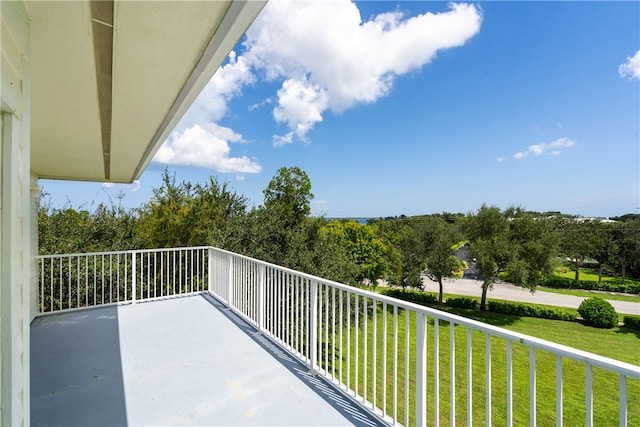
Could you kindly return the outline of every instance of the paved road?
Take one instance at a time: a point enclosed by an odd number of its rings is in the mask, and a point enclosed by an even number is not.
[[[526,289],[506,283],[495,284],[493,290],[489,290],[487,298],[525,302],[556,306],[574,308],[578,308],[580,304],[585,298],[576,296],[537,291],[533,293]],[[444,281],[444,292],[449,294],[473,296],[481,297],[481,281],[470,279],[457,279]],[[609,300],[618,313],[633,314],[640,315],[640,303],[621,301]],[[425,285],[425,290],[431,292],[438,292],[438,284],[427,279],[423,278]]]

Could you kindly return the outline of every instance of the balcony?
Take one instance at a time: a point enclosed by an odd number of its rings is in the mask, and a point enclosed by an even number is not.
[[[40,313],[31,326],[31,420],[33,425],[382,425],[472,425],[603,425],[613,419],[623,427],[640,421],[640,367],[609,359],[429,308],[383,296],[210,247],[38,256]]]

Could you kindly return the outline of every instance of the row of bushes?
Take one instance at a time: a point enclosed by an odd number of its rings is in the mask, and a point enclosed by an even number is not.
[[[625,315],[624,318],[624,326],[627,328],[636,330],[640,331],[640,316],[629,315]]]
[[[558,308],[553,308],[532,304],[507,301],[492,300],[488,300],[487,309],[491,312],[529,317],[546,318],[546,319],[570,321],[575,320],[575,315],[569,311]],[[383,291],[385,295],[421,305],[430,306],[438,306],[438,298],[437,294],[430,293],[413,290],[404,290],[396,288],[390,288]],[[447,307],[475,310],[479,308],[479,299],[474,297],[462,297],[448,297],[444,303]]]
[[[627,293],[632,294],[640,294],[640,283],[627,281],[624,283],[620,280],[602,282],[600,283],[593,281],[576,281],[569,278],[553,276],[548,278],[543,281],[542,285],[547,287],[563,289],[574,289],[593,290],[611,292]]]
[[[548,307],[535,304],[496,300],[488,300],[487,307],[488,311],[496,313],[565,321],[579,321],[573,312],[560,308]],[[583,301],[578,311],[585,324],[601,328],[611,328],[618,325],[618,314],[608,301],[598,298],[590,298]],[[437,294],[411,290],[405,290],[394,288],[390,288],[383,291],[384,295],[419,304],[433,307],[438,305],[438,298]],[[479,299],[474,297],[463,297],[448,297],[443,305],[449,307],[475,310],[479,308]],[[640,330],[640,316],[624,315],[624,326],[631,329]]]
[[[488,310],[492,312],[522,316],[549,319],[554,320],[571,321],[575,321],[575,315],[567,311],[560,308],[556,308],[546,307],[534,304],[505,301],[490,300],[488,303]]]

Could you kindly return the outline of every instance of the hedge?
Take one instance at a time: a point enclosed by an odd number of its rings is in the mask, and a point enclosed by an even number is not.
[[[450,307],[460,308],[465,309],[476,309],[478,305],[477,299],[468,297],[455,297],[453,298],[448,298],[446,301],[446,305]]]
[[[628,315],[624,315],[623,321],[624,323],[624,327],[631,329],[638,330],[640,331],[640,316]]]
[[[567,311],[559,308],[550,308],[544,307],[534,304],[523,303],[507,301],[488,300],[488,310],[496,313],[509,314],[528,317],[542,318],[546,319],[568,321],[574,321],[576,316]]]
[[[575,314],[561,308],[553,308],[541,306],[534,304],[523,303],[508,301],[488,300],[487,305],[488,311],[496,313],[507,314],[528,317],[544,318],[553,320],[572,321],[576,320]],[[438,306],[438,295],[414,290],[405,290],[393,288],[383,290],[383,294],[392,297],[426,306]],[[479,305],[479,299],[472,297],[451,297],[446,299],[445,304],[448,307],[477,310]]]
[[[603,282],[599,283],[594,281],[578,281],[568,278],[554,276],[544,280],[542,285],[547,287],[563,289],[578,289],[625,293],[634,294],[640,294],[640,283],[636,282],[626,282],[623,284],[620,280]]]
[[[432,305],[438,303],[438,296],[434,294],[413,290],[405,290],[398,288],[389,288],[381,292],[385,295],[405,301],[416,303],[422,305]]]

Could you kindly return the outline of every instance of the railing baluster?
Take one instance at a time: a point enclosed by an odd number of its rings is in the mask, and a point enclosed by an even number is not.
[[[316,371],[317,362],[316,349],[318,334],[317,336],[318,328],[318,282],[312,279],[311,284],[311,298],[310,309],[311,307],[310,318],[311,323],[309,330],[309,346],[308,346],[310,353],[310,368],[312,372]]]
[[[347,321],[347,359],[346,363],[347,371],[347,389],[351,390],[351,293],[347,291],[346,296],[346,301],[347,313],[346,317]]]
[[[387,385],[386,380],[387,376],[387,372],[386,368],[387,364],[387,302],[383,300],[382,306],[383,316],[382,320],[383,328],[382,335],[383,339],[383,343],[382,376],[382,414],[384,418],[387,414]]]
[[[404,311],[405,317],[405,349],[404,358],[405,374],[404,393],[405,422],[405,426],[411,425],[410,424],[409,416],[410,412],[410,402],[409,398],[410,392],[410,327],[410,321],[411,313],[407,310]]]
[[[372,408],[376,408],[377,406],[376,398],[377,390],[377,380],[376,376],[377,372],[377,309],[378,303],[376,299],[372,299],[373,307],[373,324],[372,339],[373,337],[372,350],[373,353],[372,358]]]
[[[455,369],[456,352],[455,351],[455,323],[452,321],[450,321],[450,347],[449,351],[450,367],[450,425],[456,425],[456,414],[455,410],[456,408]]]
[[[397,410],[398,392],[397,388],[398,372],[398,306],[394,304],[394,332],[393,365],[393,417],[394,423],[397,422]]]
[[[368,364],[367,365],[368,357],[368,306],[368,298],[365,296],[363,299],[363,348],[364,348],[363,355],[363,403],[366,403],[367,399],[367,390],[368,386],[367,382]]]
[[[439,427],[440,407],[440,396],[439,398],[440,389],[439,385],[440,379],[439,372],[440,368],[439,355],[439,318],[434,316],[434,326],[433,330],[434,340],[434,426]]]
[[[345,383],[344,379],[343,370],[344,365],[343,358],[343,291],[339,289],[339,350],[339,359],[340,363],[339,374],[340,375],[339,382],[343,384]]]
[[[512,341],[507,339],[506,348],[506,419],[507,427],[512,427],[513,423],[513,383],[512,374],[513,370],[512,361]]]
[[[359,295],[354,293],[355,299],[355,353],[354,357],[355,361],[355,369],[354,388],[356,400],[358,396],[359,376],[359,355],[360,351],[359,342]]]
[[[592,366],[588,361],[585,366],[586,372],[586,397],[585,395],[586,403],[586,427],[593,427],[593,394],[592,373]]]
[[[328,286],[321,282],[320,300],[322,303],[320,307],[320,316],[321,318],[319,335],[321,336],[320,343],[320,353],[319,362],[324,361],[323,367],[325,376],[328,372],[328,321],[329,323],[328,314]]]
[[[492,403],[491,394],[492,390],[491,383],[491,337],[489,333],[485,333],[485,358],[486,394],[486,426],[491,427],[491,415]]]
[[[466,355],[467,369],[467,426],[470,427],[472,426],[473,419],[472,402],[472,384],[473,380],[472,371],[472,332],[471,328],[467,327],[466,330],[466,343],[467,351]]]
[[[556,355],[556,413],[556,427],[562,427],[563,423],[563,385],[562,362],[562,356]]]
[[[530,406],[530,426],[536,426],[537,411],[536,408],[537,407],[536,400],[537,396],[536,377],[536,351],[534,347],[530,347]]]
[[[620,373],[619,378],[619,423],[620,427],[627,427],[627,386],[626,375]]]
[[[335,335],[336,317],[335,303],[336,297],[336,288],[332,286],[331,294],[332,292],[331,303],[332,316],[331,327],[331,359],[332,375],[332,379],[335,379],[335,363],[336,365],[335,356],[335,349],[336,351],[335,341],[336,333]]]
[[[105,258],[103,253],[101,256],[101,271],[101,286],[102,296],[101,294],[102,299],[101,304],[104,304],[105,288],[104,284],[105,282],[105,275],[104,260]]]
[[[416,314],[416,371],[415,375],[416,381],[416,414],[415,425],[426,426],[427,420],[427,397],[426,393],[427,383],[427,319],[424,311]],[[409,358],[406,359],[408,363]]]

